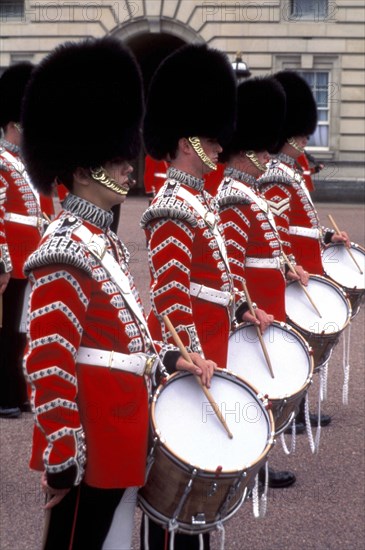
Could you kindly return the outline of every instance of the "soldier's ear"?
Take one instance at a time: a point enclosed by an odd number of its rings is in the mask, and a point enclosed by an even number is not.
[[[178,144],[178,149],[184,153],[185,154],[190,154],[193,150],[192,146],[190,144],[188,139],[184,137],[183,137],[179,139]]]
[[[83,186],[87,186],[90,185],[91,181],[90,170],[82,167],[77,167],[75,171],[73,173],[73,180],[74,184],[78,184]]]

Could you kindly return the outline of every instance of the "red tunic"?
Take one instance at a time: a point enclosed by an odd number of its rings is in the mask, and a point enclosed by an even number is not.
[[[11,272],[12,277],[18,279],[24,279],[23,266],[26,259],[37,247],[43,231],[43,218],[39,201],[33,191],[25,174],[20,171],[23,167],[16,146],[9,144],[5,139],[0,142],[0,197],[2,197],[0,207],[0,273]],[[35,225],[28,225],[21,222],[6,219],[13,214],[23,216],[33,221]]]
[[[274,316],[277,321],[286,321],[285,306],[285,278],[280,263],[281,247],[278,233],[274,224],[270,223],[267,212],[267,207],[264,203],[262,208],[253,199],[249,193],[255,193],[254,187],[256,180],[251,176],[243,172],[233,171],[232,176],[237,179],[226,177],[222,182],[219,188],[217,197],[220,208],[220,214],[224,229],[228,256],[235,287],[242,291],[245,280],[252,300],[257,302],[258,306]],[[267,260],[274,259],[272,263],[277,263],[278,268],[254,267],[263,259]]]
[[[144,377],[109,368],[77,363],[76,356],[78,349],[82,346],[128,354],[150,351],[150,343],[115,285],[103,267],[72,232],[82,223],[93,233],[101,236],[108,246],[108,251],[117,259],[130,280],[133,292],[139,300],[127,267],[129,254],[117,237],[108,228],[113,215],[71,194],[65,200],[65,211],[60,214],[58,228],[43,240],[40,247],[27,261],[26,268],[33,284],[29,323],[29,342],[25,363],[25,367],[35,414],[35,421],[31,467],[38,470],[46,469],[49,474],[61,474],[71,466],[77,467],[76,485],[83,477],[89,485],[101,488],[118,488],[142,485],[145,479],[148,423],[148,394]]]
[[[277,219],[277,225],[284,240],[295,257],[297,263],[310,273],[323,275],[323,270],[321,256],[321,246],[322,232],[317,213],[304,182],[299,172],[293,169],[294,159],[285,155],[279,155],[277,159],[271,161],[268,170],[258,180],[259,189],[264,195]],[[308,229],[312,232],[313,237],[298,235],[293,232],[303,230],[298,228]]]
[[[147,155],[145,159],[144,184],[146,194],[151,194],[155,195],[163,185],[166,179],[166,172],[169,164],[165,161],[157,161]]]
[[[231,276],[220,253],[217,242],[207,224],[188,202],[179,197],[179,188],[185,189],[198,198],[205,208],[211,211],[222,233],[216,204],[213,198],[203,190],[203,181],[171,167],[168,171],[168,178],[160,193],[154,200],[142,217],[142,225],[145,229],[148,242],[151,279],[151,295],[152,309],[148,319],[151,332],[155,339],[173,342],[170,333],[166,331],[161,316],[167,314],[184,344],[190,351],[203,352],[206,358],[213,360],[223,369],[226,365],[228,340],[231,320],[229,308],[191,295],[190,286],[191,282],[229,293],[231,289]]]

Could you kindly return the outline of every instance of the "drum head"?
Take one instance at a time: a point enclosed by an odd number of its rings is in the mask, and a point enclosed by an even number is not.
[[[353,256],[363,272],[363,274],[361,274],[358,268],[343,245],[331,245],[323,251],[323,256],[322,261],[325,272],[329,277],[345,288],[352,289],[356,288],[360,290],[365,288],[365,251],[357,245],[352,245],[350,249]]]
[[[201,388],[192,375],[180,375],[171,378],[163,388],[155,403],[155,409],[152,416],[156,431],[165,447],[182,462],[206,471],[215,472],[218,467],[222,467],[222,472],[241,471],[256,462],[267,446],[271,430],[268,415],[261,402],[247,385],[228,372],[213,375],[210,391],[219,407],[233,435],[233,440],[229,438],[224,428],[214,413]]]
[[[321,314],[320,317],[297,282],[288,284],[285,292],[286,310],[288,316],[293,323],[310,333],[319,334],[335,334],[343,330],[349,319],[349,305],[340,288],[323,277],[311,275],[308,284],[307,290]]]
[[[286,325],[275,322],[265,332],[263,337],[270,359],[274,374],[274,378],[271,377],[257,334],[255,327],[251,324],[238,329],[230,336],[228,350],[228,368],[236,374],[242,377],[264,394],[268,394],[271,399],[281,398],[295,394],[304,386],[313,368],[307,345],[296,332]]]

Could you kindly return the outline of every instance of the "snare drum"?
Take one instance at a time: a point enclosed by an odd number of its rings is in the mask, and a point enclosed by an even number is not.
[[[273,444],[274,426],[272,412],[265,409],[265,400],[258,398],[256,391],[241,379],[225,370],[218,370],[212,378],[210,390],[233,435],[233,439],[229,439],[228,435],[213,411],[201,388],[193,376],[187,373],[176,373],[157,389],[151,407],[151,421],[152,445],[147,464],[147,481],[139,493],[139,503],[143,511],[156,522],[165,527],[176,526],[180,532],[191,534],[207,532],[215,528],[218,522],[225,521],[234,514],[245,500],[248,489],[253,486],[255,477]]]
[[[300,334],[288,324],[275,322],[264,332],[263,337],[273,370],[274,378],[271,377],[254,325],[250,324],[240,327],[232,333],[229,340],[227,365],[229,370],[240,376],[253,385],[261,392],[267,395],[272,405],[276,435],[284,430],[298,412],[300,403],[311,382],[313,373],[313,361],[308,344]]]
[[[318,275],[310,275],[307,290],[321,314],[320,318],[297,281],[288,284],[285,292],[286,310],[288,322],[302,334],[313,351],[314,366],[316,370],[328,361],[334,346],[337,342],[341,333],[347,326],[351,318],[351,305],[344,292],[336,283],[330,281],[326,278]]]
[[[365,292],[365,249],[357,244],[351,243],[350,250],[356,261],[363,273],[361,274],[358,268],[350,256],[344,245],[336,244],[330,244],[323,250],[322,257],[323,268],[327,276],[343,288],[347,295],[352,307],[352,318],[356,315],[360,308],[361,300]]]

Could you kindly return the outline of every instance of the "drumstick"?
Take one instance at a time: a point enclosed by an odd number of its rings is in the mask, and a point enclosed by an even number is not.
[[[320,318],[322,318],[322,316],[314,302],[309,293],[302,283],[298,281],[299,284],[302,289],[305,293],[308,299],[313,307],[316,311]],[[282,251],[283,257],[289,268],[292,273],[297,274],[297,273],[294,267],[286,255],[284,251]]]
[[[214,411],[216,415],[224,427],[230,439],[234,438],[227,425],[225,420],[222,415],[217,404],[216,404],[212,395],[208,389],[202,384],[201,378],[195,375],[195,379],[197,380]],[[182,355],[185,360],[192,364],[194,364],[184,345],[172,324],[167,315],[163,315],[163,319],[174,340]]]
[[[269,355],[267,350],[266,345],[263,339],[259,325],[255,325],[255,326],[257,333],[261,346],[263,352],[270,372],[272,378],[274,378],[274,374]],[[247,302],[250,310],[250,312],[257,320],[257,317],[254,309],[252,303],[251,299],[246,286],[245,282],[243,282],[243,287],[246,297]]]
[[[361,275],[363,272],[361,269],[361,268],[349,248],[345,247],[350,256],[357,267]],[[329,218],[333,226],[338,234],[341,234],[341,232],[339,228],[333,218],[330,214],[328,214],[328,218]]]

